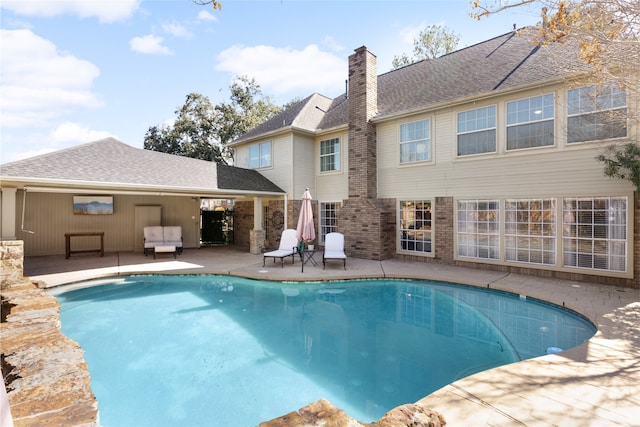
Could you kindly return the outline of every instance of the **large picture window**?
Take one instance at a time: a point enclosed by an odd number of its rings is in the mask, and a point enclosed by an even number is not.
[[[400,163],[406,163],[431,160],[430,119],[418,121],[400,125]]]
[[[271,142],[262,142],[262,143],[251,145],[249,148],[249,168],[255,169],[259,168],[270,167],[271,165]]]
[[[340,144],[338,138],[333,138],[333,139],[321,141],[320,144],[320,168],[321,172],[336,171],[340,169]]]
[[[569,90],[567,94],[568,102],[568,125],[567,142],[571,143],[627,137],[627,110],[626,91],[612,84],[598,86],[594,85],[581,87]]]
[[[536,264],[556,265],[556,199],[545,199],[519,200],[505,200],[505,257],[507,261],[512,261]]]
[[[400,201],[400,223],[399,232],[400,246],[403,251],[407,251],[425,253],[432,253],[432,202],[427,200],[411,200],[409,201]]]
[[[512,150],[554,145],[554,98],[553,94],[548,94],[510,102],[507,103],[507,149]]]
[[[500,255],[500,216],[499,201],[495,200],[463,200],[457,202],[457,250],[458,256],[485,259],[499,259]]]
[[[628,203],[626,197],[601,197],[599,198],[568,198],[564,200],[563,209],[563,223],[564,265],[572,267],[623,272],[626,271],[627,252],[627,209]]]
[[[496,151],[496,105],[458,113],[457,118],[457,152],[458,156],[462,156],[483,153],[492,153]]]
[[[320,238],[319,242],[323,244],[325,240],[325,236],[329,233],[338,231],[337,224],[337,210],[338,204],[333,202],[327,203],[322,202],[320,205]]]

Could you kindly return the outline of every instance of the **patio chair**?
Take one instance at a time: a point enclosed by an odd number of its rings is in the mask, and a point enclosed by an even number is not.
[[[295,256],[298,252],[297,248],[298,242],[295,229],[287,229],[282,232],[280,243],[278,250],[267,252],[263,254],[263,266],[265,266],[265,262],[267,257],[272,257],[275,264],[276,258],[280,258],[283,267],[285,257],[290,256],[292,257],[292,265],[295,260]]]
[[[326,266],[326,260],[342,260],[345,271],[346,269],[346,259],[347,257],[344,250],[344,234],[333,232],[329,233],[325,236],[325,246],[323,256],[323,270]]]

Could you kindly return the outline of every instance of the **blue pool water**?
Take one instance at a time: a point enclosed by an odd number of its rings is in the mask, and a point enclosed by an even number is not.
[[[91,385],[98,400],[101,424],[106,427],[149,426],[252,426],[295,410],[323,397],[360,421],[373,422],[395,406],[416,401],[455,380],[486,369],[545,354],[550,348],[568,349],[587,341],[596,331],[590,322],[564,309],[510,294],[465,286],[423,281],[371,280],[313,283],[275,283],[223,276],[135,276],[85,283],[86,287],[54,294],[61,304],[62,331],[82,345],[92,378]]]

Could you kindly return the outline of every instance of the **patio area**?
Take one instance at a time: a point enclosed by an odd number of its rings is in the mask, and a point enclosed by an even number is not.
[[[322,252],[315,253],[316,266],[306,264],[302,273],[300,260],[285,259],[283,266],[268,259],[263,268],[263,257],[231,247],[206,247],[198,249],[187,249],[175,259],[171,255],[145,256],[141,253],[105,253],[103,257],[90,255],[27,257],[24,262],[24,275],[34,280],[45,282],[47,287],[66,285],[93,278],[135,274],[222,274],[267,280],[310,281],[364,278],[410,278],[436,280],[492,288],[541,299],[575,310],[590,319],[598,328],[596,335],[582,346],[557,354],[537,358],[475,374],[447,386],[421,400],[421,404],[440,412],[450,426],[601,426],[605,425],[628,426],[637,425],[640,418],[640,290],[495,272],[397,260],[376,261],[348,258],[345,271],[341,263],[327,263],[326,269],[322,269]]]

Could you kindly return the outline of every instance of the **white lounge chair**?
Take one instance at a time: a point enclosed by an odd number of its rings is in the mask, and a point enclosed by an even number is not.
[[[267,257],[272,257],[275,264],[276,258],[280,258],[282,266],[284,262],[284,258],[288,256],[292,256],[292,265],[295,260],[295,256],[298,252],[297,250],[298,242],[295,229],[287,229],[282,232],[279,249],[274,251],[263,253],[263,266],[265,266],[265,261]]]
[[[326,266],[326,261],[334,259],[343,260],[343,266],[346,271],[346,259],[347,257],[344,250],[344,234],[333,232],[329,233],[325,236],[325,246],[323,256],[323,270]]]

